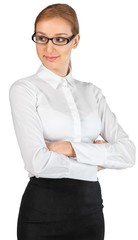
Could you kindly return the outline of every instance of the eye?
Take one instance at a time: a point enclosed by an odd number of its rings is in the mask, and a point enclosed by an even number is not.
[[[54,41],[54,43],[59,44],[66,44],[68,40],[67,38],[61,37],[57,37],[53,39]]]
[[[36,42],[42,43],[46,43],[47,42],[47,38],[45,36],[41,36],[37,35],[35,37]]]

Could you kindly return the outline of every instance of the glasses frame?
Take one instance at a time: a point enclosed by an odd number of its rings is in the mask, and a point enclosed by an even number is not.
[[[41,45],[46,44],[50,41],[48,40],[52,41],[53,44],[58,46],[62,46],[66,45],[73,40],[73,38],[77,35],[72,35],[72,36],[67,38],[63,37],[61,37],[62,38],[66,39],[68,41],[64,44],[55,44],[53,40],[53,39],[60,38],[58,37],[49,38],[45,36],[44,36],[47,40],[47,42],[45,43],[40,43],[34,40],[34,38],[37,34],[36,35],[36,31],[32,36],[33,43],[34,42],[38,44],[43,44]]]

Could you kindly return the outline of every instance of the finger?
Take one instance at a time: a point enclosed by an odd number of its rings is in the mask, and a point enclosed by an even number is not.
[[[95,143],[98,144],[106,143],[106,141],[104,140],[96,140]]]
[[[97,170],[100,171],[100,170],[104,170],[106,168],[99,166],[97,166]]]

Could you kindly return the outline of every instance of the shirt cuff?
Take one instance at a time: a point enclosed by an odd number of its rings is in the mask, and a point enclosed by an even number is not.
[[[105,144],[107,144],[108,143],[102,144],[85,143],[79,142],[80,143],[72,142],[71,143],[73,148],[76,154],[76,157],[77,161],[82,163],[99,166],[104,166],[105,168],[107,164],[106,151]]]

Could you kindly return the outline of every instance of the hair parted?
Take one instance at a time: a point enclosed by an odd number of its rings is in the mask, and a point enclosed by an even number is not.
[[[35,31],[36,29],[37,23],[42,20],[48,19],[56,17],[59,17],[64,19],[70,23],[71,25],[73,35],[77,35],[79,32],[79,24],[76,12],[75,11],[72,7],[67,4],[52,4],[45,8],[40,12],[36,18],[35,23]]]

